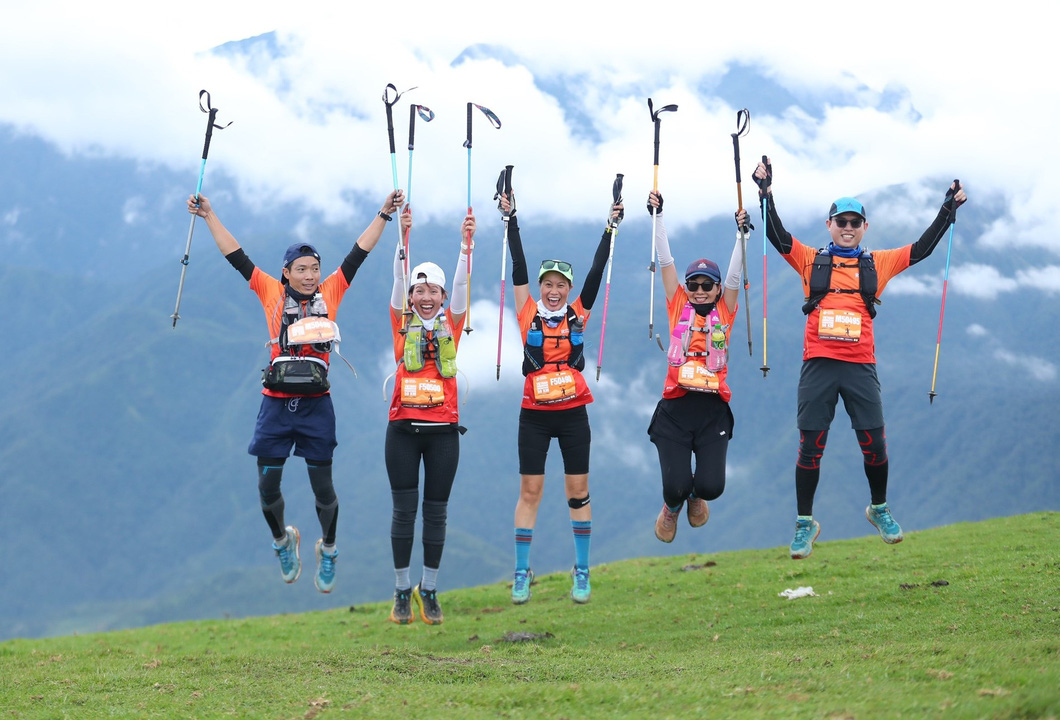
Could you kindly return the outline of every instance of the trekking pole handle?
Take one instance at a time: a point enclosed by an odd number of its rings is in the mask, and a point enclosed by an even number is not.
[[[615,204],[619,203],[622,198],[623,181],[624,175],[621,173],[617,173],[613,186],[613,200]]]
[[[464,145],[469,151],[472,147],[472,110],[474,103],[468,101],[467,105],[466,116],[466,140]]]
[[[504,169],[504,191],[510,203],[512,191],[512,177],[513,165],[506,165]]]

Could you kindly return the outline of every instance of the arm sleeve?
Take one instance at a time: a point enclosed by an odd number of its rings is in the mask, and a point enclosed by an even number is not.
[[[517,286],[529,284],[528,272],[524,253],[521,242],[521,236],[515,214],[510,217],[508,228],[508,244],[512,260],[512,275],[513,285]]]
[[[394,279],[392,290],[391,307],[400,310],[404,308],[404,273],[403,264],[400,255],[401,248],[399,246],[395,248],[393,271]]]
[[[739,289],[741,283],[742,271],[744,260],[744,248],[741,239],[741,234],[738,230],[736,234],[736,239],[724,281],[724,287],[731,289]]]
[[[767,212],[765,220],[765,233],[770,242],[782,255],[786,255],[790,253],[793,245],[791,234],[785,230],[777,212],[772,193],[767,196]]]
[[[661,267],[666,267],[674,263],[668,242],[668,238],[663,219],[663,213],[657,213],[655,223],[655,236],[654,240],[660,268]]]
[[[225,259],[249,282],[255,268],[254,264],[241,247],[225,256]]]
[[[591,310],[597,296],[610,251],[611,241],[611,230],[605,230],[602,236],[593,260],[593,264],[588,272],[579,297],[585,310]]]
[[[368,251],[361,248],[356,243],[341,264],[340,269],[346,280],[347,284],[351,283],[359,268],[368,255]]]
[[[468,299],[468,286],[467,259],[463,253],[458,254],[458,261],[456,269],[454,273],[452,286],[453,290],[449,304],[449,308],[452,314],[457,315],[465,314],[467,311]]]
[[[910,253],[909,264],[913,265],[930,255],[941,239],[950,223],[953,202],[951,198],[942,205],[936,218],[919,239],[910,246]]]

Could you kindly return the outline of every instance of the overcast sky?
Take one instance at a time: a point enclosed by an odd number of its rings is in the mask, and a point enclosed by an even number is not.
[[[735,203],[731,140],[737,107],[697,90],[735,62],[750,64],[794,94],[826,101],[822,119],[795,108],[777,117],[756,113],[753,87],[746,94],[753,127],[742,143],[745,176],[762,153],[773,157],[777,198],[789,223],[820,218],[833,198],[912,182],[909,206],[886,209],[921,225],[931,218],[950,178],[961,177],[974,201],[1003,204],[1007,215],[975,241],[985,249],[1037,246],[1048,251],[1039,267],[1006,279],[986,264],[957,259],[952,280],[957,287],[1037,288],[1052,293],[1060,287],[1056,119],[1060,114],[1060,93],[1050,71],[1054,39],[1030,3],[985,4],[880,2],[878,11],[848,3],[512,3],[107,2],[24,2],[0,23],[0,121],[45,138],[70,153],[117,154],[186,171],[193,191],[205,122],[197,106],[198,90],[208,88],[230,129],[215,135],[203,191],[209,196],[211,169],[234,175],[245,199],[257,205],[296,198],[329,222],[364,216],[352,197],[382,198],[392,184],[381,93],[388,82],[417,89],[401,99],[396,112],[399,184],[407,185],[407,101],[429,105],[438,115],[429,126],[419,122],[411,199],[420,219],[457,218],[466,204],[465,102],[492,107],[504,124],[497,132],[476,114],[473,154],[474,206],[492,205],[490,187],[503,164],[514,163],[520,208],[563,218],[603,218],[615,172],[626,174],[626,201],[638,205],[652,184],[652,129],[645,98],[681,105],[678,113],[663,116],[659,186],[667,196],[670,230],[733,211]],[[220,44],[275,31],[283,60],[266,63],[211,53]],[[571,77],[584,89],[583,122],[571,124],[554,98],[538,88]],[[516,64],[474,59],[453,64],[464,50],[479,43],[502,48]],[[911,280],[891,291],[933,292]],[[744,195],[755,201],[748,179]]]

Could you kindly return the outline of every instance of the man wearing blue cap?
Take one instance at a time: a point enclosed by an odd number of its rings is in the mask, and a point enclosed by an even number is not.
[[[866,251],[860,246],[869,226],[865,206],[854,197],[841,197],[831,205],[826,223],[831,242],[821,251],[803,244],[784,229],[773,200],[771,164],[767,158],[756,167],[754,175],[762,197],[768,197],[765,233],[771,243],[801,276],[806,302],[802,309],[807,316],[802,367],[798,389],[798,423],[800,442],[796,470],[797,522],[789,553],[794,560],[810,556],[821,526],[812,516],[813,501],[820,474],[820,464],[838,399],[841,395],[862,451],[871,499],[865,515],[887,544],[900,543],[904,537],[887,504],[888,464],[881,393],[876,367],[873,321],[879,296],[891,278],[927,257],[945,234],[956,208],[968,199],[957,181],[952,184],[934,221],[916,242],[896,249]]]
[[[218,218],[206,196],[188,197],[188,212],[204,218],[219,250],[248,283],[262,304],[268,326],[271,348],[269,367],[263,375],[263,396],[249,453],[257,458],[259,494],[263,513],[273,535],[273,549],[280,561],[282,580],[293,584],[301,573],[299,530],[284,523],[284,500],[280,490],[283,467],[293,446],[294,455],[305,458],[322,534],[315,547],[317,566],[314,585],[324,594],[334,587],[337,552],[334,544],[339,501],[333,488],[332,459],[336,444],[335,417],[327,374],[332,346],[339,339],[335,318],[339,305],[356,272],[380,238],[386,223],[404,205],[403,191],[395,190],[388,195],[379,213],[360,236],[338,269],[321,281],[320,256],[312,245],[299,241],[285,251],[280,280],[257,268]]]

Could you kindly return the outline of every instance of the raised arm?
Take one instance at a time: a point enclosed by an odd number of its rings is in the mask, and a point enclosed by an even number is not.
[[[468,303],[468,293],[467,256],[473,253],[474,245],[474,235],[476,228],[476,222],[473,214],[468,214],[463,221],[460,237],[461,241],[461,249],[456,269],[454,273],[452,286],[453,290],[449,305],[453,318],[454,323],[459,324],[466,314]]]
[[[781,254],[786,255],[790,253],[793,245],[792,235],[785,230],[777,212],[772,193],[772,174],[770,161],[767,157],[764,162],[759,162],[754,173],[755,180],[759,187],[759,195],[760,201],[764,196],[767,200],[767,206],[764,231],[768,240]]]
[[[508,245],[512,261],[513,293],[517,315],[530,297],[529,284],[529,277],[516,214],[506,194],[501,193],[501,212],[511,212],[508,227]]]
[[[958,182],[954,181],[947,192],[946,197],[934,221],[917,241],[910,246],[910,266],[929,256],[945,233],[947,228],[950,224],[957,207],[963,204],[967,199],[965,192]]]
[[[662,211],[663,207],[663,197],[656,191],[649,192],[647,207],[649,214],[656,208],[655,236],[654,241],[665,293],[668,302],[672,299],[680,285],[680,282],[668,242],[668,238],[664,224]]]
[[[221,222],[214,211],[208,198],[200,193],[197,204],[194,195],[188,197],[187,204],[189,213],[203,218],[219,250],[234,268],[241,273],[245,280],[249,281],[253,273],[254,266],[234,237]]]

